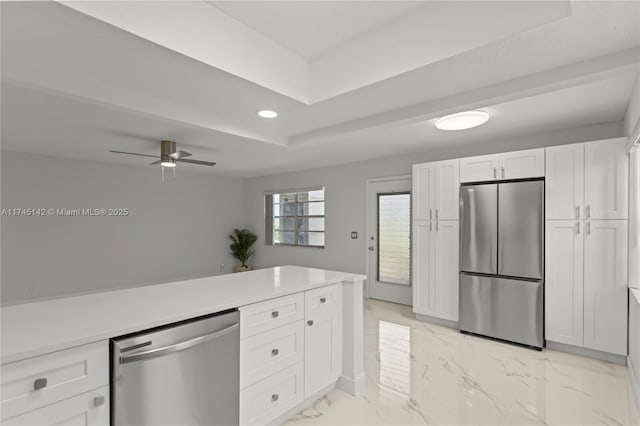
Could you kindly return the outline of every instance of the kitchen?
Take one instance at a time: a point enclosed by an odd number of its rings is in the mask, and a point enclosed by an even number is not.
[[[74,347],[240,306],[240,340],[262,335],[243,332],[243,307],[341,284],[341,370],[328,382],[339,388],[320,400],[312,392],[277,416],[252,423],[284,422],[278,417],[293,410],[291,422],[324,424],[367,423],[598,423],[605,414],[621,424],[637,424],[632,357],[638,354],[637,306],[633,304],[638,281],[637,214],[637,166],[625,154],[637,139],[640,102],[638,76],[638,5],[632,2],[454,3],[429,2],[325,3],[162,2],[138,3],[2,3],[2,209],[128,209],[128,216],[88,217],[2,217],[2,376],[12,366]],[[447,192],[450,205],[458,206],[460,184],[500,180],[501,164],[489,167],[490,178],[465,178],[465,159],[494,155],[533,150],[534,172],[513,179],[546,179],[545,232],[559,243],[545,248],[545,348],[541,352],[458,332],[454,310],[458,308],[456,294],[438,293],[440,284],[456,291],[461,268],[449,263],[456,256],[440,259],[417,253],[418,232],[412,232],[413,249],[404,244],[405,262],[412,258],[411,285],[379,283],[390,295],[371,298],[379,259],[375,215],[372,187],[402,183],[398,193],[412,192],[410,215],[402,219],[436,238],[435,228],[461,219],[438,217],[419,207],[435,184],[410,177],[414,172],[457,160]],[[617,313],[593,324],[592,330],[615,336],[615,350],[588,343],[589,311],[601,305],[588,305],[590,261],[604,256],[600,251],[587,258],[587,222],[596,236],[597,225],[625,221],[627,228],[613,232],[629,254],[603,266],[616,290],[612,305]],[[322,226],[305,234],[322,233],[322,248],[277,243],[291,232],[265,219],[265,199],[276,194],[305,194],[323,189]],[[81,391],[39,403],[52,385],[35,390],[36,371],[21,407],[2,404],[3,424],[110,384],[108,377]],[[534,391],[511,399],[507,377],[532,375],[532,367],[545,377],[558,367],[563,374],[587,375],[585,381],[561,383],[582,390],[578,396],[567,394],[540,378]],[[252,272],[233,274],[227,234],[241,226],[257,233]],[[163,139],[176,140],[176,150],[217,165],[148,166],[151,158],[110,153],[121,151],[157,156]],[[490,120],[474,129],[449,132],[435,128],[438,118],[467,109],[489,112]],[[568,234],[585,244],[573,275],[560,267],[551,275],[550,254],[566,256]],[[243,277],[276,277],[275,267],[299,280],[298,286],[263,291]],[[68,303],[71,295],[103,301],[67,307],[85,316],[40,312],[24,303]],[[39,315],[59,321],[59,329],[22,334]],[[480,360],[493,356],[503,362],[490,378],[482,378]],[[554,276],[575,286],[549,298]],[[342,272],[320,278],[283,265]],[[404,291],[414,298],[404,306],[381,301]],[[120,312],[116,292],[139,291]],[[315,319],[302,314],[281,327],[303,325]],[[593,210],[598,203],[618,206],[607,216]],[[583,160],[569,184],[567,166]],[[382,373],[387,359],[403,374]],[[278,118],[261,118],[255,111],[276,110]],[[520,371],[508,361],[515,357],[530,366]],[[429,378],[449,390],[436,396]],[[109,413],[113,392],[97,408]],[[455,373],[455,386],[446,387],[448,367]],[[446,250],[458,252],[453,229]],[[488,18],[465,22],[458,7],[470,15]],[[450,354],[454,347],[480,358]],[[583,290],[582,304],[567,296]],[[265,381],[257,379],[238,385],[243,389]],[[613,231],[601,231],[607,245]],[[611,372],[602,383],[598,370]],[[268,403],[285,407],[282,398]],[[574,409],[561,411],[562,401]]]

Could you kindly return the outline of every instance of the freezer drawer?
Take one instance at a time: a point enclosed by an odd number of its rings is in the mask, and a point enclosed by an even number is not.
[[[498,184],[498,275],[522,278],[537,279],[542,279],[543,275],[544,194],[544,181],[529,181],[505,183]]]
[[[544,344],[543,335],[543,281],[525,281],[473,275],[460,273],[460,315],[459,324],[460,330],[541,348]]]
[[[460,271],[489,274],[496,274],[498,265],[497,258],[498,215],[497,211],[498,203],[498,184],[481,184],[477,185],[465,185],[460,188]]]

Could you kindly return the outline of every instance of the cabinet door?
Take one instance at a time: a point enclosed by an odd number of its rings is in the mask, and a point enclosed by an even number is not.
[[[583,346],[583,246],[584,222],[578,221],[554,220],[546,222],[545,250],[546,256],[545,303],[545,336],[547,340],[579,346]]]
[[[57,426],[66,425],[83,426],[109,426],[110,422],[109,395],[109,385],[95,390],[81,394],[18,416],[3,420],[2,424],[6,426],[56,425]]]
[[[305,326],[305,357],[304,368],[305,372],[304,389],[305,398],[309,397],[335,382],[341,373],[342,369],[342,355],[341,294],[335,293],[333,299],[332,309],[319,309],[307,311]],[[306,301],[305,305],[308,309],[314,303],[312,291],[305,294]]]
[[[500,155],[483,155],[485,156],[480,156],[464,158],[460,160],[460,182],[492,181],[498,179],[498,168],[500,165]]]
[[[499,179],[515,179],[541,177],[545,177],[545,162],[544,149],[533,149],[500,154],[500,164],[498,176]]]
[[[587,210],[585,218],[590,219],[626,219],[628,215],[628,162],[625,149],[626,139],[591,142],[585,144],[585,206]]]
[[[459,229],[459,225],[458,221],[440,221],[436,222],[435,237],[435,277],[434,281],[435,293],[435,313],[437,317],[448,320],[458,322],[459,300]]]
[[[459,175],[459,160],[453,160],[449,161],[444,161],[435,163],[435,220],[457,220],[459,217],[459,186],[460,182]]]
[[[430,220],[433,214],[435,199],[434,191],[435,185],[435,168],[432,162],[423,164],[417,164],[413,166],[412,190],[413,208],[412,215],[415,220]]]
[[[585,222],[584,248],[585,252],[584,265],[584,346],[593,349],[626,356],[627,349],[627,221],[621,220],[593,220]]]
[[[570,144],[546,149],[546,174],[545,181],[546,219],[565,219],[570,220],[584,218],[584,144]]]
[[[434,273],[433,268],[434,263],[433,246],[433,221],[414,221],[413,225],[412,246],[413,244],[412,260],[413,311],[418,314],[429,315],[434,315],[433,292],[432,286]]]

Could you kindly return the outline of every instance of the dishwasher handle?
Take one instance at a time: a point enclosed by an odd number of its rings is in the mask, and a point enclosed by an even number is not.
[[[230,326],[214,332],[196,337],[185,341],[162,347],[145,351],[138,353],[119,357],[119,363],[122,364],[153,358],[175,352],[182,351],[201,344],[213,339],[226,335],[233,331],[239,327],[239,323],[235,323]]]

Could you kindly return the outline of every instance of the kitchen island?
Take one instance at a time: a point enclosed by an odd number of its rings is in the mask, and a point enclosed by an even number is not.
[[[321,288],[329,289],[338,295],[335,314],[339,325],[339,363],[340,369],[334,381],[312,395],[307,394],[285,412],[273,411],[285,415],[335,386],[355,395],[361,391],[365,382],[363,366],[362,335],[363,275],[292,266],[283,266],[235,274],[224,275],[33,302],[1,307],[2,415],[3,422],[42,411],[86,394],[96,408],[107,412],[89,424],[99,424],[108,418],[109,339],[115,337],[239,307],[241,315],[241,338],[249,337],[252,332],[242,336],[244,312],[253,313],[261,307],[290,297],[302,300],[300,321],[304,321],[304,308]],[[82,354],[77,363],[82,366],[82,378],[73,379],[74,354]],[[247,423],[272,422],[277,418],[251,420],[244,416]],[[243,375],[243,356],[241,343],[241,379]],[[87,359],[82,359],[84,349],[90,352]],[[42,376],[46,373],[50,375],[49,384]],[[98,397],[92,395],[99,389],[103,391]],[[36,416],[27,418],[31,422],[40,418]]]

